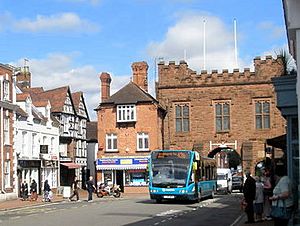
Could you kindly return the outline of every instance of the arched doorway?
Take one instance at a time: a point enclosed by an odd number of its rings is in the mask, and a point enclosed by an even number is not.
[[[217,161],[217,167],[220,168],[228,168],[240,171],[242,170],[241,165],[241,157],[234,149],[227,147],[218,147],[214,149],[208,154],[208,157],[213,158],[215,158]]]

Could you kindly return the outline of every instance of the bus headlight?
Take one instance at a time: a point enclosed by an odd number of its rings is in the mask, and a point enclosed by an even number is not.
[[[193,187],[192,190],[192,192],[195,192],[195,187]]]

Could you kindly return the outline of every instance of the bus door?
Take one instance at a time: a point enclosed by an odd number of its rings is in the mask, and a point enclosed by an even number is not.
[[[191,173],[191,177],[193,177],[193,180],[195,188],[195,196],[198,200],[199,196],[199,164],[196,160],[195,162],[193,162]]]

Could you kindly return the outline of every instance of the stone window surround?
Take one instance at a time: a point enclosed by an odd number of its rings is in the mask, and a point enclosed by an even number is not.
[[[178,133],[186,133],[190,132],[190,126],[191,122],[190,124],[191,114],[191,106],[190,102],[186,101],[182,101],[184,102],[175,102],[173,103],[174,115],[174,124],[175,132]],[[188,118],[188,129],[187,131],[183,131],[183,115],[181,118],[182,125],[181,125],[182,127],[180,131],[177,131],[176,122],[176,106],[188,106],[189,112],[189,114],[187,120]]]
[[[218,133],[226,133],[230,132],[231,118],[231,100],[229,99],[220,99],[218,100],[214,100],[213,99],[212,104],[214,108],[214,122],[215,132]],[[218,131],[216,121],[217,117],[216,112],[216,105],[219,104],[228,104],[229,106],[229,111],[228,118],[229,116],[228,125],[228,129],[220,128],[222,129]],[[222,124],[224,120],[223,117],[223,111],[222,113]]]
[[[261,98],[253,98],[252,103],[254,107],[253,109],[254,115],[253,113],[254,117],[254,128],[257,130],[267,130],[271,129],[271,106],[272,102],[270,97],[263,97]],[[257,116],[256,109],[256,103],[259,102],[268,102],[269,104],[269,128],[264,128],[263,122],[263,118],[262,121],[262,128],[257,128],[256,121],[256,114]],[[264,115],[263,113],[262,116]]]

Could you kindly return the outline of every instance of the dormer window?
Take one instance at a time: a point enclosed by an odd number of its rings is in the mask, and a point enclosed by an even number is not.
[[[136,121],[136,106],[134,105],[118,105],[117,108],[117,122],[132,122]]]

